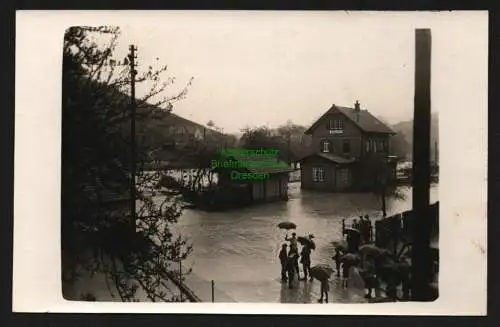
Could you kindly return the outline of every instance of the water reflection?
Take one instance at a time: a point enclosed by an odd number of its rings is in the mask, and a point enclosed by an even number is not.
[[[380,209],[380,205],[372,194],[337,194],[319,193],[300,191],[300,183],[292,183],[290,187],[290,199],[286,202],[271,203],[239,210],[219,213],[187,210],[180,219],[179,226],[194,246],[193,254],[188,260],[196,274],[207,281],[215,280],[217,287],[225,292],[237,301],[247,302],[257,301],[274,302],[286,292],[287,302],[294,300],[301,302],[310,296],[310,291],[295,295],[283,289],[279,280],[280,264],[277,256],[286,233],[275,226],[282,221],[292,221],[298,225],[297,235],[314,233],[317,248],[311,255],[312,263],[331,263],[332,249],[331,242],[341,237],[341,222],[343,218],[352,218],[362,214],[369,214],[373,217]],[[403,189],[408,198],[404,200],[388,200],[387,209],[389,214],[411,209],[411,189]],[[437,201],[438,190],[436,186],[431,189],[431,202]]]

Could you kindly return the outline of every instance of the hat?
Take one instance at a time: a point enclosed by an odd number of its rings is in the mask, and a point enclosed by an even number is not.
[[[287,247],[287,245],[288,244],[284,243],[282,245],[283,249],[285,247]]]

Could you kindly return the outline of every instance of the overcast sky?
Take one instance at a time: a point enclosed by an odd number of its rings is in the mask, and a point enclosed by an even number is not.
[[[333,104],[352,107],[356,100],[376,116],[382,116],[392,123],[410,119],[413,113],[414,55],[415,27],[432,28],[433,111],[438,112],[443,93],[440,89],[454,83],[451,72],[462,67],[468,58],[468,49],[484,45],[484,39],[473,38],[481,24],[465,24],[470,15],[403,13],[399,14],[326,12],[321,13],[277,12],[193,12],[179,14],[171,13],[121,27],[122,33],[116,53],[117,58],[125,56],[131,42],[138,46],[138,60],[142,67],[147,67],[158,57],[160,63],[168,65],[170,74],[176,76],[178,84],[186,83],[192,75],[194,80],[186,99],[175,104],[175,113],[203,124],[212,120],[226,132],[237,132],[245,126],[267,125],[273,127],[285,123],[289,119],[295,123],[308,126]]]

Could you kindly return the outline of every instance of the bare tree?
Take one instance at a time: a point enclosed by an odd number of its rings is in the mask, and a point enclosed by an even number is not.
[[[367,185],[370,191],[373,192],[379,201],[381,206],[381,210],[383,217],[387,217],[387,202],[388,198],[404,199],[405,195],[398,189],[395,176],[395,170],[396,163],[390,161],[384,157],[377,155],[371,155],[362,162],[362,170],[367,181]]]
[[[137,156],[138,167],[136,187],[140,204],[137,214],[137,229],[132,231],[127,221],[127,210],[109,205],[129,194],[130,162],[130,97],[126,94],[131,81],[128,65],[118,65],[113,55],[120,33],[117,27],[71,27],[65,32],[63,58],[62,217],[62,262],[63,276],[73,279],[78,278],[77,270],[82,267],[93,274],[104,274],[110,290],[115,289],[122,301],[137,301],[137,290],[142,290],[150,301],[178,301],[169,282],[177,268],[175,263],[183,260],[192,252],[192,247],[183,236],[172,229],[181,215],[183,207],[179,201],[179,192],[173,189],[161,199],[152,197],[155,182],[161,177],[159,172],[146,172],[142,169],[149,156],[150,146],[149,142],[141,142]],[[136,85],[144,85],[148,90],[142,98],[137,100],[137,122],[146,126],[160,116],[170,112],[175,102],[181,100],[186,96],[192,78],[178,91],[168,94],[168,88],[176,83],[175,77],[162,77],[167,71],[166,65],[157,68],[149,67],[139,71],[136,77]],[[102,43],[108,37],[108,43]]]

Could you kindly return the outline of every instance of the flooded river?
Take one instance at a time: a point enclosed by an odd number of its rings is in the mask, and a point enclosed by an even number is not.
[[[284,241],[286,231],[280,230],[275,226],[282,221],[291,221],[297,224],[297,235],[314,234],[317,248],[312,254],[312,264],[323,263],[332,263],[331,258],[333,254],[331,242],[341,238],[341,222],[343,218],[350,219],[366,213],[373,218],[379,217],[380,205],[372,194],[337,194],[317,193],[300,190],[300,183],[290,183],[289,188],[290,199],[286,202],[271,203],[223,213],[186,210],[180,220],[180,227],[193,245],[194,251],[188,261],[198,279],[203,280],[209,285],[210,281],[214,280],[217,289],[239,302],[284,302],[281,286],[277,280],[280,272],[280,265],[277,257],[280,246]],[[407,188],[403,191],[407,195],[405,200],[388,200],[388,215],[411,209],[411,189]],[[438,200],[438,189],[435,185],[431,190],[431,204]]]

